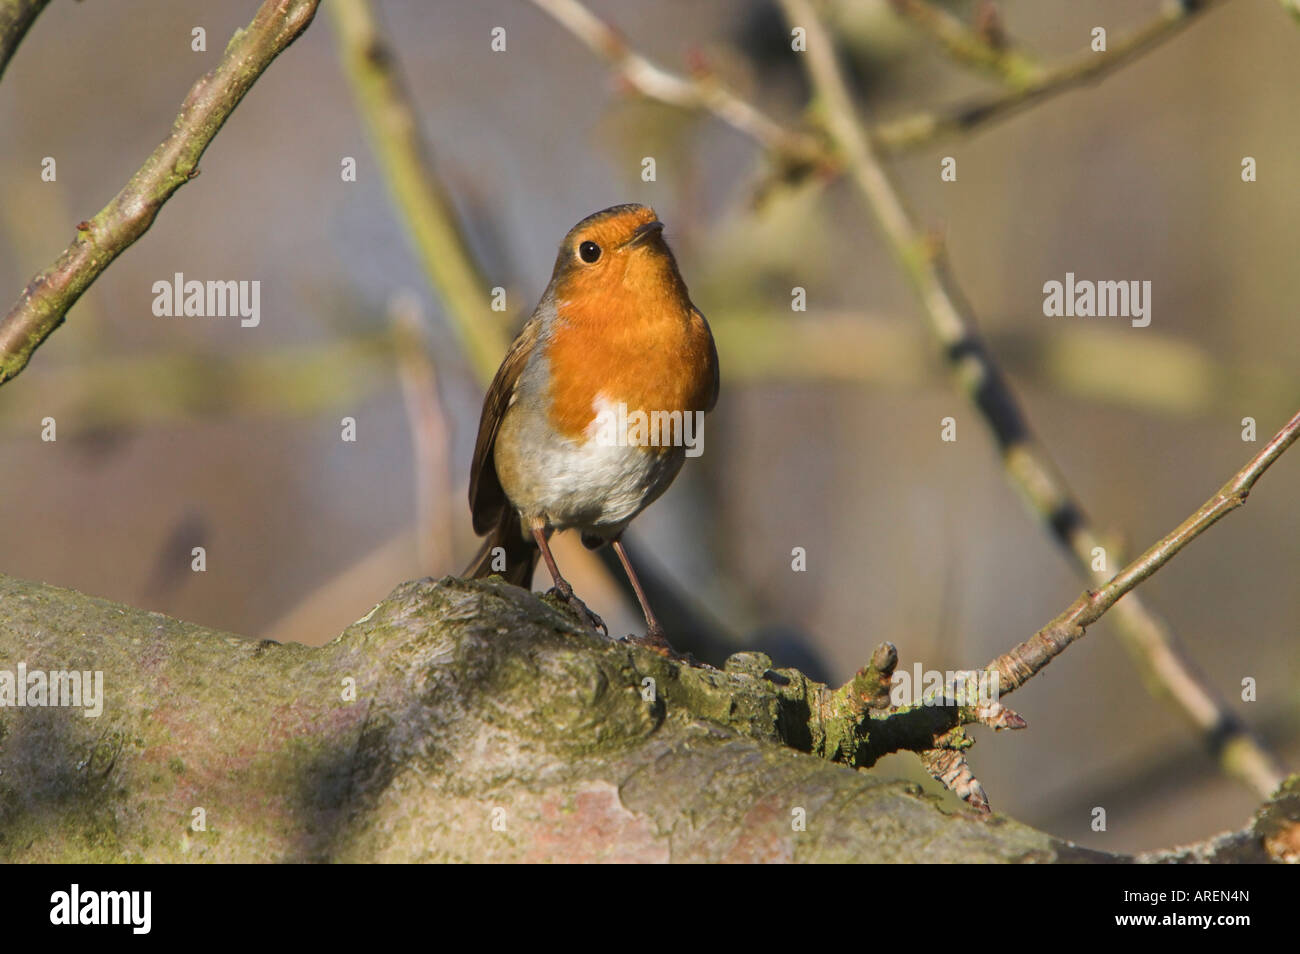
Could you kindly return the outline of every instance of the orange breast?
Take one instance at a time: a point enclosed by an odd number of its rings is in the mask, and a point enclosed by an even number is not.
[[[579,439],[594,417],[594,403],[600,394],[613,403],[625,402],[629,411],[708,411],[715,400],[715,355],[710,331],[704,318],[695,310],[676,276],[650,275],[638,282],[631,271],[619,283],[602,282],[599,287],[567,287],[557,298],[557,323],[547,351],[552,376],[550,422],[563,435]]]

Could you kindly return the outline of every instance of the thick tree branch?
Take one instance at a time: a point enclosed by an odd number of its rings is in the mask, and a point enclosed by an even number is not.
[[[147,231],[161,208],[176,190],[198,174],[198,162],[213,138],[260,75],[310,24],[320,0],[265,0],[249,26],[236,32],[217,67],[193,85],[167,138],[111,202],[94,217],[78,224],[76,237],[54,264],[31,280],[8,314],[0,322],[0,386],[15,377],[27,364],[36,348],[63,322],[69,309],[111,262]]]
[[[941,811],[906,784],[873,778],[788,749],[780,728],[811,717],[783,700],[767,671],[696,669],[593,635],[533,595],[502,583],[449,581],[405,584],[332,643],[316,649],[247,640],[51,587],[0,578],[0,669],[102,671],[103,713],[91,719],[75,708],[0,706],[0,861],[550,861],[1111,860],[1111,856],[1074,848],[1010,820],[996,827]],[[203,831],[192,827],[202,809]]]
[[[811,754],[813,737],[823,733],[821,701],[831,691],[755,654],[738,654],[722,670],[683,665],[628,645],[600,639],[538,597],[506,584],[449,580],[406,583],[335,640],[319,648],[248,640],[56,588],[0,576],[0,684],[22,664],[29,680],[25,707],[0,706],[0,859],[6,862],[529,861],[953,861],[1058,862],[1135,860],[1071,845],[1005,818],[991,825],[973,813],[951,813],[909,785],[854,772]],[[1245,830],[1158,859],[1280,861],[1295,843],[1295,793],[1287,789]],[[89,719],[80,707],[32,705],[31,673],[73,669],[103,673],[102,713]]]

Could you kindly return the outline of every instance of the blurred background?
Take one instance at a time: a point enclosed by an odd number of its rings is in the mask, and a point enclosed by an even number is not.
[[[546,15],[522,0],[385,0],[376,4],[436,163],[489,285],[506,287],[511,321],[527,316],[547,283],[559,238],[585,214],[622,201],[657,209],[696,303],[715,326],[723,374],[723,395],[706,428],[705,453],[635,525],[629,541],[740,649],[759,648],[838,685],[889,639],[905,668],[974,668],[1026,638],[1077,597],[1082,583],[1009,486],[985,428],[952,386],[912,292],[850,189],[819,177],[754,198],[766,164],[753,143],[717,121],[627,96],[603,64]],[[96,282],[19,378],[0,389],[0,569],[249,636],[325,643],[408,577],[459,573],[475,549],[464,492],[483,394],[395,213],[323,14],[262,77],[148,233]],[[1260,448],[1241,440],[1241,418],[1254,417],[1264,442],[1300,404],[1297,241],[1300,218],[1300,28],[1271,0],[1234,0],[1110,78],[889,163],[920,222],[945,238],[953,269],[1030,419],[1102,533],[1133,555],[1175,526]],[[186,91],[257,9],[254,0],[129,0],[109,5],[55,1],[38,20],[0,83],[0,286],[8,305],[165,138]],[[1257,799],[1218,771],[1176,711],[1151,697],[1104,620],[1012,700],[1030,729],[997,737],[979,728],[971,762],[997,809],[1093,849],[1127,851],[1165,847],[1243,825]],[[1300,513],[1297,451],[1268,472],[1246,506],[1202,538],[1140,590],[1186,644],[1210,682],[1293,768],[1300,765]],[[760,0],[591,0],[639,51],[675,72],[701,61],[776,117],[797,125],[809,94],[778,11]],[[954,64],[881,0],[832,4],[864,111],[882,120],[992,92],[994,83]],[[1013,40],[1048,63],[1085,49],[1094,25],[1117,36],[1157,15],[1159,3],[1004,0],[998,8]],[[1152,323],[1044,318],[1042,285],[1065,276],[1152,282]],[[262,323],[154,317],[152,284],[185,278],[261,281]],[[556,556],[617,636],[644,625],[598,566],[567,545]],[[872,770],[935,785],[908,754]],[[957,157],[958,182],[939,181],[941,157]],[[1258,702],[1238,703],[1242,678],[1258,680]],[[791,287],[807,289],[808,312],[791,313]],[[1242,156],[1257,158],[1258,182],[1241,182]],[[938,440],[945,416],[958,419],[956,443]],[[206,547],[207,571],[191,572],[191,547]],[[506,27],[507,52],[491,52],[490,30]],[[1091,831],[1092,807],[1107,808],[1108,831]],[[641,181],[641,157],[656,157],[657,181]],[[193,27],[207,29],[207,52],[191,51]],[[357,182],[341,181],[340,162],[356,157]],[[806,548],[807,572],[791,571],[792,548]],[[57,419],[58,441],[40,440],[44,417]],[[356,418],[356,442],[340,440],[342,418]],[[57,182],[40,179],[45,156],[57,159]]]

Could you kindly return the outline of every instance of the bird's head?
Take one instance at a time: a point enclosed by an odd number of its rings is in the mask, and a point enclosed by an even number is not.
[[[612,207],[588,216],[570,230],[559,249],[551,281],[557,302],[582,302],[591,307],[627,308],[630,304],[639,310],[665,306],[690,309],[689,299],[674,258],[662,235],[663,225],[652,208],[638,204],[626,204]]]

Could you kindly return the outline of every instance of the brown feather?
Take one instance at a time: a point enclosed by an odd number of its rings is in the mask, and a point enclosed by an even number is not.
[[[501,422],[514,394],[517,383],[537,340],[541,327],[540,319],[534,317],[526,323],[512,344],[488,389],[484,402],[470,474],[469,499],[474,531],[481,536],[502,523],[502,514],[513,510],[497,478],[494,454],[495,441]]]
[[[508,582],[529,589],[541,553],[532,540],[523,538],[518,515],[514,508],[508,506],[503,508],[500,522],[490,532],[480,550],[471,563],[461,575],[471,579],[486,577],[498,573]],[[493,567],[493,550],[501,546],[505,556],[505,570],[499,570]]]

